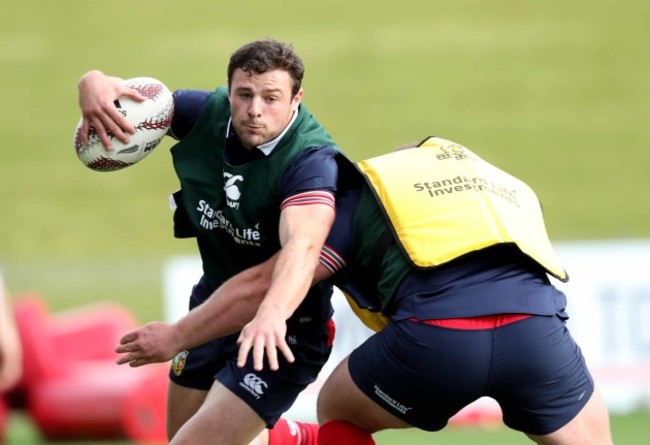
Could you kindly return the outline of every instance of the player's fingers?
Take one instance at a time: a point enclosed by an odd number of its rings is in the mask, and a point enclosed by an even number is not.
[[[127,140],[124,140],[120,137],[117,138],[126,144],[128,141],[128,136],[126,136],[126,133],[131,134],[135,134],[135,128],[122,113],[121,109],[122,107],[119,99],[108,105],[107,106],[104,111],[106,116],[110,118],[109,127],[117,137],[121,132]]]
[[[115,348],[115,352],[120,354],[125,353],[132,352],[132,350],[129,344],[124,344],[126,345],[120,345]]]
[[[103,121],[99,118],[91,118],[90,124],[94,128],[96,133],[103,145],[109,151],[112,147],[107,131]]]
[[[83,120],[82,118],[82,125],[80,131],[81,143],[84,144],[88,144],[89,139],[88,135],[90,128],[90,124],[88,119],[84,118]]]
[[[276,345],[274,343],[272,347],[269,343],[266,347],[266,350],[267,360],[269,364],[269,368],[274,371],[278,370],[279,368],[278,358]]]
[[[136,101],[137,102],[142,102],[147,99],[146,97],[142,95],[136,90],[132,88],[126,87],[124,87],[121,92],[120,96],[127,97]]]
[[[279,343],[277,347],[289,363],[293,363],[295,360],[295,358],[289,346],[283,338]]]
[[[241,368],[245,366],[247,359],[249,353],[251,348],[251,342],[247,339],[243,339],[241,334],[237,342],[239,344],[239,348],[237,362],[237,366]]]
[[[112,116],[103,115],[101,116],[102,126],[105,128],[106,132],[111,134],[124,144],[128,143],[129,137],[125,130],[129,128],[129,131],[134,132],[134,128],[125,120],[118,113],[119,117],[111,115]],[[117,119],[119,119],[119,125]]]
[[[155,363],[155,361],[148,357],[140,357],[135,360],[133,360],[130,364],[131,367],[137,367],[144,366],[148,364]]]
[[[128,332],[122,336],[120,340],[120,344],[124,345],[125,344],[134,342],[137,338],[137,336],[136,332]]]
[[[120,357],[116,360],[116,364],[120,365],[133,362],[133,361],[138,359],[138,355],[134,353],[130,353]]]
[[[253,348],[253,366],[256,371],[262,371],[264,364],[264,358],[265,352],[271,349],[275,352],[275,343],[273,342],[267,341],[263,338],[262,338],[255,341]]]

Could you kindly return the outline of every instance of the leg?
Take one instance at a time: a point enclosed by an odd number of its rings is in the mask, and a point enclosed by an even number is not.
[[[536,435],[528,435],[532,440],[541,445],[610,445],[613,443],[610,430],[609,417],[605,403],[599,391],[595,390],[587,404],[583,408],[571,421],[556,431],[547,435],[540,436]]]
[[[269,445],[269,430],[265,429],[254,439],[253,440],[249,445]]]
[[[172,440],[178,431],[199,409],[203,403],[209,391],[207,391],[190,388],[182,386],[170,381],[169,384],[167,400],[167,419],[166,424],[168,440]]]
[[[170,445],[190,445],[208,443],[223,445],[245,445],[253,441],[266,427],[265,422],[242,400],[219,382],[215,381],[204,402],[199,409],[197,413],[193,416],[183,425],[170,443]]]
[[[497,345],[494,362],[500,363],[493,370],[493,384],[488,395],[493,396],[502,407],[504,423],[515,430],[521,431],[540,445],[612,445],[607,408],[592,378],[580,349],[571,336],[563,320],[557,317],[535,316],[500,328],[495,331]]]
[[[334,420],[343,420],[356,426],[371,434],[380,430],[392,428],[408,428],[412,426],[389,413],[365,395],[356,385],[351,378],[348,368],[348,357],[346,357],[335,369],[324,384],[319,394],[317,405],[318,419],[321,425]]]

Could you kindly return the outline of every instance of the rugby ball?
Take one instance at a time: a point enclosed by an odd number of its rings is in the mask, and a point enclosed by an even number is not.
[[[150,154],[159,144],[169,129],[172,121],[174,106],[172,95],[169,89],[159,80],[149,77],[138,77],[124,80],[125,85],[136,90],[147,99],[142,102],[137,102],[124,96],[114,102],[119,112],[135,127],[136,133],[129,136],[129,141],[125,144],[118,140],[112,133],[108,132],[112,147],[110,150],[104,147],[94,127],[90,125],[87,144],[81,143],[81,136],[82,118],[77,124],[74,136],[74,146],[79,160],[88,167],[97,171],[113,171],[122,169],[138,162]]]

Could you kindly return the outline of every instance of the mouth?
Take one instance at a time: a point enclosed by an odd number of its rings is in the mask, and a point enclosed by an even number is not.
[[[263,129],[264,127],[265,126],[253,123],[244,123],[244,126],[254,131]]]

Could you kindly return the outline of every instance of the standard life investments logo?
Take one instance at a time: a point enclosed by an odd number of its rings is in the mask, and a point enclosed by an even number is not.
[[[214,208],[206,199],[200,199],[196,208],[200,215],[199,225],[205,230],[211,231],[217,229],[223,229],[231,236],[236,243],[244,245],[261,247],[261,234],[259,230],[259,222],[256,222],[243,225],[244,227],[236,225],[224,214],[224,210]],[[224,171],[224,189],[226,196],[226,203],[228,207],[234,210],[239,210],[240,204],[239,200],[242,194],[237,184],[239,182],[243,182],[244,178],[240,175],[233,175]]]

